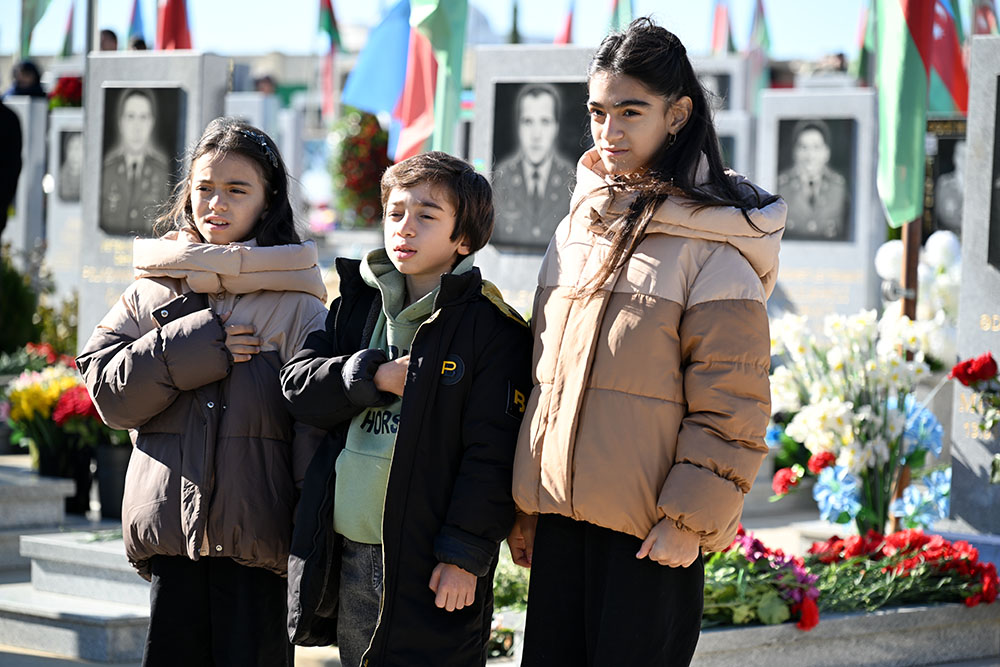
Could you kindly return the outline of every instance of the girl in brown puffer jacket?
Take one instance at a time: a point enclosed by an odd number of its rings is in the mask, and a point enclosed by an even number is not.
[[[724,169],[706,95],[678,38],[647,19],[638,19],[623,33],[608,35],[595,54],[588,71],[589,107],[595,147],[580,158],[570,214],[559,226],[542,263],[532,320],[534,335],[533,385],[519,435],[514,467],[514,498],[521,513],[508,541],[516,561],[532,568],[522,664],[526,666],[688,665],[699,637],[704,583],[701,552],[726,548],[735,536],[744,497],[767,451],[763,438],[769,415],[767,296],[773,287],[786,208],[784,202]]]
[[[94,331],[77,363],[98,409],[109,426],[130,429],[134,446],[126,479],[122,518],[126,555],[142,576],[151,580],[151,613],[143,666],[208,665],[292,666],[292,649],[286,634],[286,571],[294,508],[305,471],[323,433],[292,421],[279,390],[278,368],[298,351],[307,335],[325,323],[325,293],[314,244],[298,240],[288,199],[287,174],[274,142],[259,130],[235,119],[221,118],[211,122],[191,155],[189,174],[176,189],[170,210],[158,221],[175,229],[159,239],[136,239],[134,249],[136,279]]]

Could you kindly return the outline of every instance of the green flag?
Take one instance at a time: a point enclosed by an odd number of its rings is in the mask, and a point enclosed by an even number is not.
[[[457,122],[460,105],[462,64],[465,44],[465,34],[468,6],[467,0],[411,0],[410,24],[427,37],[433,48],[438,67],[434,104],[434,130],[432,140],[432,149],[450,152],[453,141],[454,128]]]
[[[29,57],[31,37],[34,28],[42,18],[50,3],[50,0],[21,0],[21,10],[20,58],[23,60]]]
[[[612,0],[612,6],[610,19],[609,32],[615,32],[622,31],[630,24],[633,19],[633,13],[632,0]]]
[[[897,228],[917,218],[923,211],[926,116],[928,92],[928,70],[932,45],[932,31],[935,3],[922,0],[875,0],[877,43],[875,58],[876,85],[878,89],[879,154],[877,177],[878,191],[890,225]]]

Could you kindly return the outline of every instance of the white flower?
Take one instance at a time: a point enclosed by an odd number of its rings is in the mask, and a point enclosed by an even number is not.
[[[947,230],[939,230],[930,235],[925,242],[923,252],[923,260],[937,271],[947,270],[961,259],[961,244],[956,234]]]
[[[780,365],[773,373],[770,380],[771,396],[771,414],[774,415],[782,412],[789,413],[794,413],[800,410],[802,406],[799,395],[799,386],[794,373],[788,368]]]
[[[901,283],[902,276],[903,256],[903,244],[901,240],[896,239],[885,242],[881,245],[876,253],[875,262],[876,273],[884,280],[894,280]]]

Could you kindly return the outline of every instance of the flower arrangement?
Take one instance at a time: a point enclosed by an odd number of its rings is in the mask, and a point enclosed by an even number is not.
[[[1000,419],[1000,381],[997,364],[991,353],[988,352],[982,355],[962,361],[955,365],[950,372],[948,377],[957,380],[962,384],[976,392],[977,398],[972,405],[972,409],[980,415],[979,427],[980,431],[986,433],[991,431]]]
[[[64,392],[78,385],[79,377],[75,369],[61,362],[38,371],[25,371],[9,383],[7,389],[7,399],[10,403],[9,419],[14,429],[13,442],[21,442],[25,440],[31,454],[33,468],[39,469],[42,456],[56,453],[67,447],[62,429],[52,418],[52,413]]]
[[[998,580],[995,564],[978,561],[978,550],[962,540],[952,543],[938,535],[929,535],[920,530],[903,530],[886,536],[874,531],[844,539],[834,536],[827,541],[814,543],[805,562],[807,570],[818,575],[815,584],[819,592],[819,606],[822,611],[874,610],[883,607],[918,603],[963,601],[966,606],[974,606],[982,602],[991,603],[997,598]]]
[[[952,231],[940,230],[928,236],[921,251],[917,274],[918,299],[914,332],[921,342],[921,346],[926,352],[928,362],[933,369],[946,368],[957,356],[957,325],[959,288],[961,276],[961,246],[958,238]],[[889,284],[899,285],[902,280],[903,250],[902,241],[895,239],[886,242],[877,251],[875,261],[876,273]],[[887,305],[884,318],[897,319],[902,318],[902,301],[898,300]]]
[[[788,314],[772,323],[772,354],[783,361],[771,375],[772,419],[785,455],[799,458],[791,465],[777,471],[772,482],[776,500],[793,490],[807,474],[817,477],[813,493],[823,519],[838,523],[856,522],[861,535],[872,529],[883,532],[904,468],[921,469],[928,453],[940,455],[942,430],[934,415],[912,397],[916,381],[930,372],[915,327],[907,318],[878,320],[874,311],[864,311],[853,316],[832,315],[825,317],[822,336],[811,333],[806,318]],[[907,352],[914,360],[906,361]]]
[[[58,78],[52,90],[49,95],[49,109],[60,107],[77,107],[82,106],[82,96],[83,90],[82,77],[74,76],[64,76]]]
[[[814,586],[817,576],[808,572],[801,557],[787,556],[779,549],[771,550],[750,533],[746,533],[741,526],[736,539],[727,550],[713,554],[705,564],[705,591],[702,627],[721,625],[739,625],[751,623],[778,624],[797,616],[799,629],[809,630],[819,622],[819,611],[816,603],[820,591]]]
[[[358,228],[375,226],[381,218],[380,182],[382,173],[392,164],[387,156],[388,135],[380,126],[376,117],[353,108],[345,108],[342,118],[335,123],[330,133],[331,156],[330,167],[335,197],[335,207],[339,214],[339,222],[343,227]]]

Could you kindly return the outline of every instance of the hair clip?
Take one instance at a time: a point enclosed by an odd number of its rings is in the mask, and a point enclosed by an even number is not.
[[[238,131],[258,144],[263,152],[265,153],[273,167],[276,169],[278,168],[278,161],[275,153],[268,143],[265,137],[261,134],[249,130],[239,129]]]

